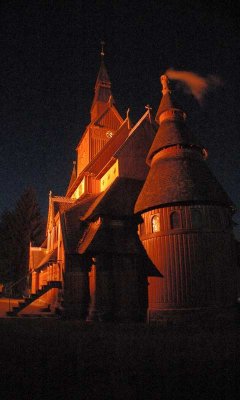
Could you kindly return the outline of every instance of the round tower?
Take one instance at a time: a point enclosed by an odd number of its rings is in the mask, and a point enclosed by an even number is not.
[[[147,157],[147,162],[150,167],[149,173],[135,206],[135,213],[141,214],[142,222],[139,231],[141,240],[150,259],[161,273],[162,277],[149,277],[149,319],[161,318],[162,314],[177,315],[191,311],[206,311],[222,309],[233,305],[236,301],[236,262],[235,247],[232,229],[232,215],[234,207],[230,199],[209,169],[206,162],[207,151],[197,143],[186,125],[186,114],[176,103],[168,85],[168,80],[166,76],[162,76],[163,94],[156,118],[160,126]]]

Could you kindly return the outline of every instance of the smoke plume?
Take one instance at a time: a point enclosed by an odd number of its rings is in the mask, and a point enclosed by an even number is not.
[[[168,69],[165,74],[167,75],[169,79],[181,81],[184,85],[192,94],[197,100],[201,104],[205,95],[208,91],[213,89],[218,86],[222,85],[220,78],[216,76],[210,75],[206,77],[202,77],[195,73],[188,71],[179,71],[172,69]]]

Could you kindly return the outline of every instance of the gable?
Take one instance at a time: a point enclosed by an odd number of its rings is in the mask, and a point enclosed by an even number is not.
[[[124,143],[114,155],[119,161],[119,176],[122,177],[137,179],[141,180],[145,180],[149,170],[149,168],[146,163],[146,158],[150,147],[156,134],[154,127],[148,119],[144,119],[140,124],[133,128],[128,137]]]

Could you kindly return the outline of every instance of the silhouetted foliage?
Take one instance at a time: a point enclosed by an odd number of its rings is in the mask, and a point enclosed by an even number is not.
[[[44,238],[44,226],[43,219],[41,216],[39,207],[34,189],[28,188],[23,193],[17,202],[13,211],[4,211],[0,220],[0,281],[6,283],[16,281],[24,277],[28,271],[29,245],[31,241],[35,245],[40,245]],[[17,286],[15,291],[20,292],[24,290],[26,283],[25,279]]]

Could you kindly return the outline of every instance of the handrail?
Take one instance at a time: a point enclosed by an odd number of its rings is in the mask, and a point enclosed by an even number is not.
[[[11,284],[12,285],[6,285],[6,297],[8,298],[8,302],[9,312],[11,309],[11,301],[12,291],[13,287],[14,287],[23,280],[29,276],[34,272],[34,269],[28,271],[25,275],[16,281]]]
[[[34,269],[30,271],[22,277],[10,285],[6,285],[6,289],[8,290],[11,289],[24,279],[29,276],[34,272]]]

